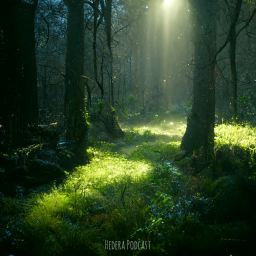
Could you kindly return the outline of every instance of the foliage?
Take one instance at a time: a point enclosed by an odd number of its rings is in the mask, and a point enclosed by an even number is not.
[[[38,255],[76,255],[80,254],[97,255],[110,255],[105,249],[105,240],[114,241],[151,241],[151,251],[110,251],[114,255],[143,255],[148,252],[154,255],[187,255],[191,254],[204,255],[208,253],[221,254],[239,252],[243,253],[250,250],[252,235],[256,228],[255,213],[252,203],[253,199],[256,195],[255,184],[255,179],[253,175],[254,165],[239,167],[239,163],[244,163],[249,160],[254,163],[254,157],[251,150],[254,143],[254,130],[248,124],[240,125],[227,123],[216,127],[215,149],[216,161],[195,171],[195,162],[204,162],[199,152],[195,152],[192,157],[188,156],[177,163],[171,162],[179,153],[180,139],[169,136],[169,142],[165,142],[161,133],[153,133],[151,129],[137,125],[125,132],[125,144],[98,142],[87,150],[90,157],[90,164],[77,167],[71,172],[67,173],[64,183],[36,190],[28,198],[21,194],[15,203],[7,198],[2,199],[5,205],[4,211],[0,211],[3,218],[1,224],[3,237],[10,236],[1,240],[1,244],[9,244],[14,241],[16,247],[27,255],[31,255],[36,251]],[[234,172],[227,176],[224,168],[232,168],[224,164],[228,158]],[[237,239],[247,240],[246,246],[236,247]],[[240,171],[245,167],[250,171],[250,175]],[[121,150],[130,146],[130,150],[127,154]],[[28,155],[33,155],[33,149]]]
[[[234,124],[226,124],[220,125],[216,127],[215,150],[216,154],[222,155],[222,159],[226,158],[226,160],[233,164],[237,169],[245,169],[250,170],[250,173],[253,174],[255,170],[255,142],[256,129],[247,123],[241,125],[233,123]],[[223,152],[218,154],[218,151]]]

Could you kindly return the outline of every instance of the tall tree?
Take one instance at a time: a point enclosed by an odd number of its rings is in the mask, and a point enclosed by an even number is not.
[[[188,123],[186,131],[181,144],[181,149],[190,152],[203,146],[206,154],[207,155],[213,153],[214,141],[215,104],[215,78],[214,74],[216,55],[215,57],[216,49],[216,30],[215,26],[216,8],[213,0],[206,1],[202,0],[190,0],[191,4],[194,8],[195,12],[193,17],[194,19],[194,64],[195,62],[194,71],[193,100],[193,106],[192,113],[188,118]]]
[[[63,0],[68,9],[67,26],[67,48],[66,57],[65,94],[65,106],[66,136],[67,140],[74,140],[77,142],[77,146],[82,145],[85,140],[86,136],[87,127],[85,119],[85,90],[83,81],[82,77],[84,70],[84,1],[82,0],[75,1],[71,0]]]
[[[233,94],[234,92],[233,98],[234,100],[233,101],[235,116],[237,116],[237,77],[236,58],[236,47],[237,41],[236,26],[239,16],[240,13],[243,0],[237,0],[235,8],[231,15],[230,14],[231,18],[230,33],[229,32],[230,38],[230,62],[232,75],[232,79],[231,79],[233,87]]]
[[[111,100],[112,110],[113,108],[111,115],[111,123],[114,129],[114,90],[113,71],[113,56],[111,44],[112,40],[111,33],[111,27],[112,9],[112,0],[105,0],[105,23],[105,30],[107,38],[107,44],[109,52],[110,57],[110,61],[109,66],[110,64],[110,84]]]
[[[96,0],[92,5],[94,13],[94,19],[93,38],[93,52],[94,70],[94,74],[95,80],[101,92],[101,100],[103,100],[104,96],[103,78],[101,82],[100,82],[98,78],[98,74],[97,59],[97,38],[98,28],[101,23],[103,18],[103,14],[101,12],[101,15],[99,21],[98,20],[100,14],[99,11],[98,7],[99,7],[100,0]]]
[[[37,123],[38,117],[37,84],[37,78],[35,52],[34,23],[35,12],[38,2],[38,0],[33,1],[33,3],[27,3],[20,0],[0,4],[0,24],[2,33],[0,50],[1,60],[0,76],[1,78],[1,88],[0,109],[1,123],[6,131],[6,143],[13,146],[18,146],[21,140],[21,131],[25,129],[28,124]]]
[[[229,35],[230,48],[229,52],[230,56],[230,63],[232,75],[231,78],[233,93],[233,99],[234,113],[236,117],[238,114],[238,82],[237,71],[236,60],[236,56],[237,38],[241,31],[245,29],[249,24],[254,16],[256,12],[256,8],[255,7],[250,17],[246,23],[242,28],[240,28],[238,32],[236,32],[236,28],[239,16],[241,11],[243,0],[236,0],[236,2],[235,6],[232,11],[231,5],[226,1],[225,2],[229,11],[231,21]],[[251,4],[251,2],[249,3],[247,4]]]

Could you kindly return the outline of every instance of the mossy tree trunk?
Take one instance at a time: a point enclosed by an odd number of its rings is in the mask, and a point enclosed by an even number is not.
[[[114,106],[115,108],[114,90],[113,67],[113,62],[112,39],[112,9],[113,1],[111,0],[100,0],[101,8],[104,17],[105,23],[105,32],[107,39],[107,46],[109,53],[109,69],[110,91],[110,102],[105,104],[105,110],[102,104],[101,109],[101,110],[99,118],[106,128],[109,136],[113,138],[118,138],[123,136],[123,133],[117,121],[117,119],[115,115],[115,111]],[[102,83],[101,98],[103,99],[104,95],[103,90],[103,85]],[[95,2],[97,5],[97,0]],[[103,80],[102,78],[102,82],[103,84]]]

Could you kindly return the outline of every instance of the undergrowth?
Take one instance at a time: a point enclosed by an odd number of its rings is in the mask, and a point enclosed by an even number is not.
[[[1,195],[4,208],[0,211],[2,236],[0,244],[9,244],[10,240],[14,245],[5,248],[31,255],[35,254],[40,255],[105,255],[247,255],[253,247],[256,218],[253,199],[256,194],[255,185],[255,139],[256,129],[248,125],[223,124],[216,127],[215,150],[215,159],[209,166],[201,165],[202,157],[199,153],[175,163],[171,162],[179,152],[181,137],[184,132],[183,126],[175,128],[177,135],[165,134],[139,126],[125,130],[124,144],[101,142],[88,149],[91,159],[90,164],[78,167],[71,173],[66,173],[66,181],[61,185],[56,185],[50,190],[43,192],[35,192],[28,197],[21,197],[14,200]],[[115,250],[106,250],[106,241],[125,241],[125,249]],[[144,250],[135,250],[127,249],[127,240],[144,243]],[[131,151],[125,152],[121,150],[129,146]]]

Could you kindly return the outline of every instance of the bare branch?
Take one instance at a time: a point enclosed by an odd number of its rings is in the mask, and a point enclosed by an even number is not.
[[[129,24],[125,26],[116,31],[112,36],[112,38],[120,31],[121,31],[129,26]]]
[[[244,30],[250,23],[254,16],[256,12],[256,8],[255,7],[251,15],[251,16],[245,25],[237,32],[236,36],[238,36],[242,30]]]
[[[94,81],[89,78],[89,77],[82,75],[80,76],[84,78],[85,78],[90,81],[90,82],[94,84]]]
[[[37,66],[51,68],[56,70],[57,72],[58,70],[59,75],[63,76],[64,78],[65,76],[66,75],[61,72],[63,71],[61,71],[55,67],[44,65],[39,65]]]
[[[98,11],[99,12],[102,17],[103,15],[103,13],[96,7],[94,3],[88,1],[84,1],[84,3],[90,5],[93,9]]]

